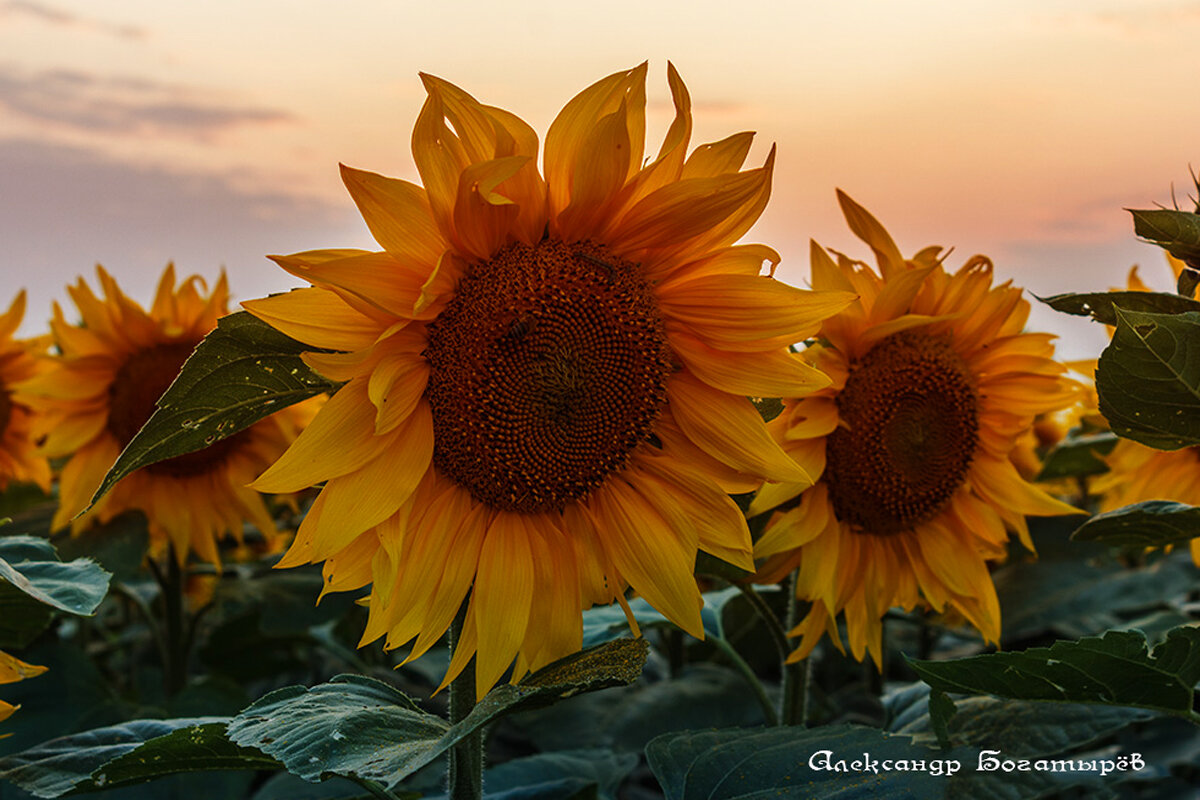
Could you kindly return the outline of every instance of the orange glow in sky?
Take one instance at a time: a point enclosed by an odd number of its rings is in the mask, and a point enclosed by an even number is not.
[[[622,0],[591,4],[533,2],[420,4],[401,0],[353,0],[343,3],[111,0],[0,0],[0,235],[7,302],[21,285],[31,291],[25,333],[39,333],[63,287],[101,261],[133,296],[146,302],[162,265],[173,258],[181,271],[213,275],[224,265],[236,297],[249,298],[295,285],[263,255],[321,247],[373,247],[338,179],[338,161],[415,181],[408,137],[424,96],[417,71],[439,74],[485,102],[517,112],[542,133],[564,101],[603,75],[650,60],[648,151],[655,149],[671,115],[664,66],[670,58],[688,83],[694,106],[696,144],[748,129],[759,133],[749,162],[760,163],[773,142],[779,147],[772,202],[748,239],[773,245],[785,258],[777,277],[804,283],[809,239],[865,256],[840,219],[833,189],[843,188],[880,218],[907,253],[932,243],[955,247],[951,266],[977,251],[992,256],[1000,273],[1039,294],[1108,289],[1138,260],[1148,281],[1165,291],[1169,275],[1157,250],[1135,241],[1125,207],[1151,207],[1192,191],[1187,165],[1200,165],[1200,104],[1194,102],[1195,42],[1200,40],[1200,3],[1177,0],[1011,0],[1007,2],[654,2]],[[1105,339],[1101,327],[1061,317],[1036,305],[1032,324],[1063,332],[1060,350],[1070,357],[1096,353]]]

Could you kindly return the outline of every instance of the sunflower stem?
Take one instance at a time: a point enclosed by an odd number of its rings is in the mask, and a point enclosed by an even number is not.
[[[152,558],[147,560],[159,585],[162,601],[162,628],[165,633],[162,639],[164,689],[168,699],[173,697],[186,686],[188,653],[186,629],[186,618],[183,600],[184,578],[174,546],[169,544],[165,558],[165,570],[158,567]]]
[[[786,631],[776,614],[751,584],[739,583],[735,584],[744,597],[750,604],[758,616],[765,624],[779,654],[782,663],[787,657],[790,651]]]
[[[788,653],[785,634],[782,667],[782,677],[781,718],[784,725],[807,726],[807,701],[810,677],[809,658],[789,663],[787,659]],[[797,595],[798,570],[792,572],[787,588],[788,595],[787,604],[786,630],[793,630],[799,622],[799,602]]]
[[[449,750],[447,766],[448,800],[480,800],[482,796],[483,737],[481,729],[463,738]],[[453,726],[463,721],[475,706],[475,663],[473,658],[450,684],[448,701],[449,722]],[[461,637],[468,605],[469,596],[463,602],[449,630],[448,641],[451,659]]]
[[[765,722],[769,726],[777,726],[781,723],[779,716],[762,683],[749,665],[723,636],[712,636],[708,639],[728,658],[736,669],[741,673],[752,690],[762,709]]]

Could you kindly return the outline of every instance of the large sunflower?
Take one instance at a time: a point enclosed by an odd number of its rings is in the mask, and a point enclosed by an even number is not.
[[[538,137],[526,123],[438,78],[422,76],[429,95],[415,126],[411,149],[425,187],[343,167],[344,181],[383,251],[323,250],[274,259],[313,287],[244,304],[251,312],[304,343],[344,353],[306,355],[307,364],[343,385],[286,454],[253,485],[275,493],[326,482],[281,566],[324,560],[327,591],[372,585],[364,643],[383,637],[391,648],[414,640],[410,660],[439,640],[470,591],[463,632],[445,680],[449,681],[477,654],[477,692],[486,692],[516,660],[513,679],[581,646],[581,608],[618,600],[628,585],[688,632],[702,637],[699,594],[692,574],[697,548],[750,569],[751,545],[746,524],[725,490],[747,491],[763,480],[805,483],[809,478],[770,438],[747,395],[802,394],[828,384],[823,375],[789,355],[785,345],[814,333],[820,320],[846,305],[852,294],[800,291],[758,273],[779,256],[762,245],[732,245],[757,219],[769,196],[773,153],[762,168],[740,171],[753,135],[739,134],[687,153],[691,124],[689,95],[672,66],[667,68],[676,114],[657,156],[643,166],[646,65],[599,80],[568,103],[548,129],[543,176],[537,169]]]
[[[68,289],[83,321],[79,326],[68,322],[56,302],[50,327],[60,353],[49,370],[19,387],[22,395],[46,410],[39,425],[44,452],[53,457],[68,457],[60,478],[60,504],[51,524],[56,530],[69,524],[76,533],[93,520],[105,521],[129,509],[141,509],[148,519],[153,554],[161,554],[170,542],[181,561],[191,550],[204,560],[218,562],[216,538],[230,533],[240,540],[244,521],[250,521],[269,539],[277,530],[260,494],[245,486],[295,439],[297,412],[288,409],[208,448],[149,465],[123,479],[89,511],[77,519],[122,449],[152,415],[156,401],[170,384],[193,349],[227,311],[228,291],[223,273],[210,293],[200,277],[190,276],[177,287],[174,268],[168,264],[159,283],[149,312],[127,297],[104,269],[96,268],[103,297],[98,297],[82,278]]]
[[[32,430],[33,410],[14,396],[14,385],[31,378],[40,370],[39,355],[45,348],[45,341],[35,340],[26,341],[13,338],[24,316],[26,293],[22,290],[13,301],[6,313],[0,316],[0,490],[6,488],[10,481],[32,482],[49,492],[51,473],[46,457],[38,453]]]
[[[813,605],[793,634],[803,637],[793,659],[805,658],[826,631],[840,648],[836,618],[843,613],[852,655],[881,661],[881,618],[891,607],[957,610],[990,641],[998,640],[1001,614],[986,562],[1003,557],[1010,529],[1031,548],[1025,516],[1072,513],[1076,510],[1023,480],[1008,456],[1017,438],[1032,425],[1035,415],[1068,405],[1076,391],[1053,356],[1052,336],[1022,332],[1029,309],[1018,288],[993,284],[992,263],[974,255],[953,275],[944,268],[940,247],[928,247],[906,260],[885,230],[871,215],[839,191],[838,198],[851,230],[873,249],[879,271],[838,253],[836,262],[816,244],[812,248],[812,284],[816,289],[855,291],[860,299],[822,325],[816,343],[803,352],[810,362],[833,378],[833,385],[803,399],[790,399],[769,428],[782,447],[818,482],[814,485],[784,482],[762,487],[751,507],[752,514],[788,504],[771,517],[755,548],[762,580],[774,582],[798,567],[797,594]]]

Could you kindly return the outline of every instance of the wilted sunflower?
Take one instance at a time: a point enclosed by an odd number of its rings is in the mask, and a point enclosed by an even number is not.
[[[372,585],[364,643],[383,637],[390,648],[415,640],[409,659],[426,651],[447,629],[470,590],[463,634],[446,677],[447,683],[477,654],[477,692],[482,695],[516,659],[513,679],[581,646],[581,608],[620,599],[629,585],[686,631],[702,637],[701,600],[692,574],[697,548],[750,569],[751,542],[741,514],[724,490],[748,491],[763,480],[803,483],[809,479],[768,435],[747,395],[802,394],[827,384],[827,378],[788,354],[785,345],[814,333],[820,320],[846,305],[851,294],[802,292],[759,274],[763,262],[779,259],[769,247],[732,245],[757,219],[769,196],[773,153],[762,168],[740,171],[753,135],[742,133],[687,153],[691,124],[689,95],[673,67],[667,68],[676,114],[657,157],[643,167],[645,65],[599,80],[568,103],[548,129],[542,177],[537,168],[538,137],[526,123],[438,78],[422,76],[429,95],[415,126],[411,149],[425,187],[343,167],[343,179],[383,251],[323,250],[274,259],[314,287],[244,304],[251,312],[304,343],[346,353],[306,355],[307,364],[332,380],[347,381],[283,457],[253,485],[275,493],[326,482],[281,566],[325,560],[326,591]]]
[[[68,457],[60,478],[60,504],[51,524],[56,530],[69,524],[76,533],[95,519],[104,522],[129,509],[141,509],[148,518],[152,550],[157,556],[171,543],[180,561],[191,551],[209,562],[218,562],[216,539],[229,533],[240,540],[244,521],[250,521],[269,539],[277,530],[260,494],[245,486],[295,438],[296,411],[288,409],[205,449],[149,465],[123,479],[86,514],[77,519],[117,457],[151,415],[157,400],[177,375],[185,359],[227,311],[228,291],[223,273],[210,294],[199,276],[190,276],[176,288],[174,267],[169,264],[160,280],[149,313],[125,295],[105,269],[97,268],[103,298],[97,297],[82,278],[68,289],[82,319],[82,325],[69,324],[56,302],[50,327],[59,352],[50,370],[20,386],[22,395],[46,410],[37,430],[44,436],[43,451],[52,457]]]
[[[49,491],[51,475],[47,459],[38,452],[31,430],[33,410],[14,396],[14,385],[35,376],[40,367],[38,354],[45,349],[44,341],[35,340],[25,341],[14,338],[24,316],[26,293],[22,290],[12,302],[7,312],[0,316],[0,490],[6,488],[10,481],[29,482],[37,484],[44,491]]]
[[[755,547],[762,581],[775,582],[798,567],[797,594],[812,603],[810,613],[791,634],[804,636],[792,659],[805,658],[826,631],[840,649],[836,618],[843,613],[852,654],[861,661],[866,651],[881,662],[881,618],[891,607],[957,610],[991,642],[999,639],[1000,611],[986,561],[1004,557],[1009,529],[1031,548],[1024,515],[1064,514],[1077,511],[1023,480],[1008,456],[1018,436],[1032,425],[1035,415],[1068,405],[1076,391],[1053,356],[1052,336],[1022,332],[1029,309],[1018,288],[993,284],[991,261],[974,255],[953,275],[945,270],[940,247],[928,247],[906,260],[885,230],[870,214],[839,191],[838,198],[851,230],[873,249],[879,270],[837,253],[837,263],[815,243],[812,247],[812,283],[815,289],[854,291],[860,299],[822,325],[816,342],[803,355],[833,379],[833,385],[806,398],[785,401],[785,410],[769,426],[773,435],[817,482],[765,485],[752,503],[751,514],[792,503],[772,517]]]
[[[1118,439],[1112,450],[1104,459],[1109,471],[1092,479],[1088,490],[1100,497],[1100,511],[1105,512],[1147,500],[1165,500],[1200,506],[1200,447],[1193,446],[1171,451],[1159,450],[1129,439]],[[1136,265],[1129,272],[1126,289],[1130,291],[1153,291],[1139,276]],[[1184,268],[1183,262],[1165,253],[1175,282]],[[1194,563],[1200,566],[1200,537],[1190,541],[1190,551]],[[1095,414],[1096,396],[1094,390],[1091,394],[1090,410]]]
[[[37,676],[47,671],[47,667],[28,664],[0,650],[0,685],[11,683]],[[0,699],[0,721],[5,720],[19,708]],[[5,735],[0,734],[0,738],[4,738]]]

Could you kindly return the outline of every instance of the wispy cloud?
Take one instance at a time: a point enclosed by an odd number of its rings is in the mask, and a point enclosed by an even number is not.
[[[293,115],[279,109],[229,105],[189,87],[124,77],[103,77],[72,70],[53,70],[28,73],[10,66],[0,66],[0,109],[34,122],[63,126],[88,132],[128,135],[161,135],[204,140],[235,126],[295,121]]]
[[[83,17],[50,5],[29,0],[4,0],[0,5],[0,17],[22,17],[34,19],[48,24],[91,31],[126,39],[140,39],[146,36],[145,30],[136,26],[112,23],[96,19]]]
[[[48,317],[50,299],[62,297],[62,288],[99,261],[116,273],[134,296],[148,298],[153,282],[168,260],[175,260],[183,272],[198,271],[213,277],[221,266],[228,268],[231,285],[238,297],[253,297],[280,290],[294,282],[264,257],[266,253],[309,249],[328,245],[370,246],[370,238],[351,204],[289,193],[287,182],[273,181],[268,174],[248,182],[245,174],[186,171],[124,161],[83,148],[27,139],[0,139],[0,170],[6,190],[0,193],[0,273],[6,278],[4,303],[15,291],[14,281],[30,289],[30,309],[42,308]],[[37,312],[27,316],[30,333],[40,332]]]

